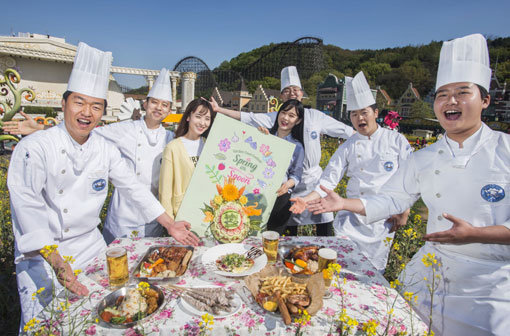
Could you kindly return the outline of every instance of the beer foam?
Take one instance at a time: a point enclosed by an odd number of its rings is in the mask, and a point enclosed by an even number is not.
[[[318,252],[319,257],[330,260],[336,260],[337,256],[337,252],[332,249],[328,248],[320,248]]]
[[[265,239],[270,240],[275,240],[279,239],[279,233],[274,231],[266,231],[262,233],[262,237]]]
[[[124,248],[120,247],[116,247],[116,248],[109,249],[107,252],[107,256],[115,258],[123,256],[125,253],[126,255],[126,251]]]

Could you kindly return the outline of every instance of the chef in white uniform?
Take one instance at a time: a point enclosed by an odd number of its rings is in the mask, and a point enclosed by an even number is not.
[[[18,286],[22,310],[21,327],[44,308],[52,298],[53,287],[58,291],[64,286],[72,292],[81,295],[88,295],[88,289],[78,281],[73,271],[84,267],[106,248],[105,242],[97,227],[100,221],[99,214],[107,194],[108,179],[126,195],[130,196],[132,202],[139,210],[147,223],[155,219],[178,241],[188,244],[195,244],[199,241],[189,230],[189,226],[173,221],[150,191],[139,183],[117,148],[105,139],[91,132],[100,120],[106,106],[106,102],[112,57],[110,52],[104,52],[79,43],[73,68],[62,104],[65,122],[49,130],[38,132],[21,140],[12,155],[8,175],[8,186],[10,194],[13,229],[15,237],[15,258]],[[43,248],[57,244],[57,250],[46,255]],[[61,256],[72,256],[75,260],[72,266]],[[46,289],[34,299],[32,294],[42,287]]]
[[[306,108],[304,122],[304,144],[305,154],[303,175],[300,182],[293,190],[292,197],[304,197],[313,191],[322,173],[322,169],[319,165],[321,157],[321,149],[320,138],[321,134],[347,139],[354,133],[353,128],[315,109],[310,109]],[[261,126],[270,129],[276,120],[277,112],[265,113],[239,112],[219,107],[214,98],[211,98],[211,104],[214,110],[251,125],[257,127]],[[303,96],[303,91],[297,70],[295,66],[288,66],[281,71],[281,92],[280,99],[284,102],[290,99],[296,99],[301,101]],[[323,235],[332,234],[331,230],[333,218],[333,213],[325,213],[318,215],[313,215],[306,210],[299,215],[293,214],[288,222],[288,226],[292,226],[312,224],[326,224],[317,226],[318,233]]]
[[[347,101],[347,109],[350,113],[350,119],[357,132],[338,148],[331,158],[314,191],[303,198],[292,199],[295,203],[291,209],[294,213],[303,211],[306,202],[327,195],[319,188],[320,184],[333,191],[345,174],[350,178],[347,187],[347,197],[352,198],[377,194],[385,182],[396,172],[403,160],[407,159],[412,151],[408,141],[403,135],[395,131],[379,127],[376,121],[378,113],[374,98],[363,72],[359,72],[354,78],[346,77]],[[399,221],[397,226],[405,225],[408,215],[408,210],[401,216],[396,215],[390,220],[383,219],[375,222],[367,223],[365,217],[348,211],[338,211],[334,221],[335,235],[346,235],[359,245],[360,249],[380,272],[384,272],[390,247],[384,240],[394,236],[393,226],[395,221]]]
[[[408,207],[421,196],[429,210],[426,243],[408,264],[401,276],[405,291],[410,291],[418,294],[417,308],[424,319],[428,321],[431,299],[427,286],[431,277],[431,268],[424,265],[422,258],[428,253],[433,254],[441,266],[437,267],[442,277],[433,298],[432,319],[436,334],[447,335],[509,335],[510,325],[510,135],[492,130],[481,121],[482,110],[488,107],[490,102],[489,90],[491,74],[487,44],[482,35],[475,34],[443,43],[438,70],[434,111],[446,134],[441,140],[413,154],[382,189],[380,194],[359,199],[343,199],[329,191],[327,197],[309,204],[309,210],[318,212],[346,209],[365,214],[370,221],[379,220]]]
[[[173,132],[165,130],[161,123],[171,111],[172,95],[169,73],[167,69],[163,68],[151,89],[144,104],[145,116],[139,120],[129,120],[97,128],[93,131],[115,144],[124,158],[126,158],[131,169],[136,175],[137,179],[141,183],[157,197],[159,186],[159,180],[162,152],[168,142],[173,139]],[[127,237],[134,235],[141,237],[154,237],[161,236],[164,232],[164,228],[157,222],[146,223],[142,215],[130,200],[128,196],[122,195],[122,190],[115,189],[111,199],[103,231],[103,236],[108,244],[118,237]]]

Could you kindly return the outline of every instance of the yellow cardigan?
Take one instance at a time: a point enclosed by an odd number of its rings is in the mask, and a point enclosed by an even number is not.
[[[176,138],[169,142],[163,151],[159,183],[159,200],[165,209],[167,214],[173,218],[176,216],[190,181],[195,167],[180,138]]]

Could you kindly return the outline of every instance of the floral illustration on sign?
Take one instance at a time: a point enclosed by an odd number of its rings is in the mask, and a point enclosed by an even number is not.
[[[257,143],[254,141],[253,140],[251,136],[249,137],[244,141],[249,144],[252,149],[256,150],[257,146]]]
[[[265,168],[264,172],[263,173],[264,178],[269,179],[271,179],[274,175],[274,171],[270,168]]]
[[[235,132],[234,131],[234,135],[231,139],[231,140],[233,143],[237,143],[239,141],[239,137],[237,136]]]
[[[227,152],[230,148],[231,142],[226,138],[222,140],[221,140],[219,144],[219,147],[220,151]]]
[[[268,166],[273,167],[273,168],[276,167],[276,164],[270,157],[266,162]]]
[[[270,148],[268,145],[264,144],[263,143],[260,147],[259,151],[265,155],[266,156],[268,156],[264,154],[267,152],[269,152]]]
[[[218,166],[218,168],[220,171],[225,169],[225,165],[222,163],[221,162]]]
[[[226,158],[225,154],[221,153],[218,153],[214,154],[214,157],[219,160],[226,160]]]
[[[261,216],[262,210],[257,208],[259,203],[247,206],[248,198],[243,194],[245,190],[246,185],[238,189],[233,179],[229,178],[224,181],[224,185],[216,184],[218,194],[211,200],[209,205],[204,204],[205,207],[201,209],[205,216],[202,222],[210,223],[209,228],[215,239],[223,243],[228,243],[241,242],[249,235],[251,231],[260,231],[261,220],[249,219],[253,216]]]
[[[223,175],[220,174],[219,170],[223,170],[219,168],[222,164],[221,163],[218,167],[219,171],[218,169],[217,171],[215,166],[210,166],[206,164],[205,166],[206,168],[206,173],[210,179],[213,183],[220,183],[222,178],[223,178]],[[223,167],[224,169],[224,164]]]

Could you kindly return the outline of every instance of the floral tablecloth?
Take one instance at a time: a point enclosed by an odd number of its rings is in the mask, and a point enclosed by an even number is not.
[[[299,332],[303,334],[318,335],[334,334],[333,321],[343,320],[345,328],[350,325],[351,334],[372,335],[423,335],[427,329],[425,325],[405,301],[374,268],[368,259],[362,254],[354,243],[346,237],[283,237],[279,244],[319,245],[329,247],[338,252],[338,262],[342,267],[337,287],[330,287],[333,294],[332,298],[325,300],[322,309],[307,322],[301,324]],[[170,284],[186,287],[222,286],[239,293],[243,302],[239,310],[233,315],[220,319],[215,319],[208,333],[215,335],[279,335],[296,334],[298,322],[285,326],[281,318],[264,312],[260,307],[247,298],[243,289],[244,283],[242,278],[229,278],[218,275],[204,267],[200,258],[214,243],[206,241],[204,245],[197,247],[186,273],[178,281]],[[112,329],[96,321],[81,332],[88,335],[134,335],[138,334],[159,335],[193,335],[198,333],[202,318],[185,312],[176,294],[167,288],[168,282],[155,283],[160,286],[165,294],[165,303],[163,308],[134,329]],[[85,316],[90,313],[89,320],[94,321],[96,317],[95,309],[100,300],[111,292],[108,285],[105,256],[101,255],[79,275],[79,280],[87,286],[91,294],[86,303],[74,310],[74,314]],[[121,246],[127,248],[130,272],[150,246],[176,244],[172,238],[126,238],[113,241],[110,246]],[[245,240],[244,244],[261,247],[261,239],[253,237]]]

